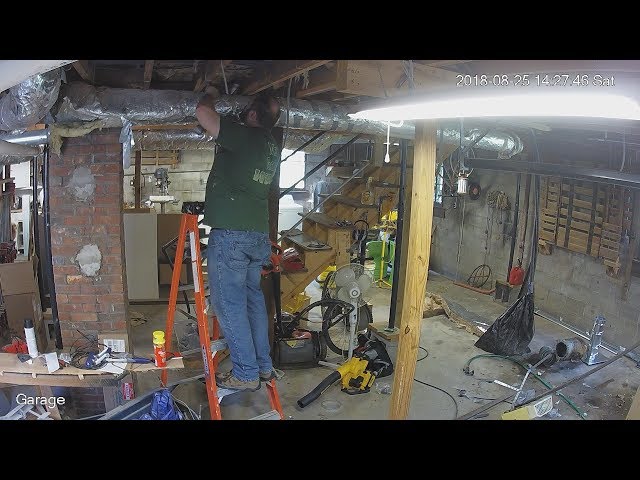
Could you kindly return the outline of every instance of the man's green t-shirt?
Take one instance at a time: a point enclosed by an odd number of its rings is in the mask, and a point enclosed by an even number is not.
[[[205,224],[213,228],[249,231],[268,232],[268,195],[273,177],[280,160],[280,151],[272,135],[265,129],[244,126],[234,122],[229,117],[221,117],[219,134],[216,142],[221,147],[216,154],[213,165],[207,181],[205,201]]]

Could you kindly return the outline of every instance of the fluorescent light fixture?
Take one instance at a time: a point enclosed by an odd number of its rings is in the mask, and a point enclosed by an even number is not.
[[[444,100],[416,100],[412,103],[406,103],[361,111],[348,115],[352,118],[380,121],[486,117],[591,117],[636,120],[640,120],[640,107],[635,100],[624,96],[604,93],[565,92],[561,93],[556,92],[542,93],[492,95],[485,96],[461,97]]]

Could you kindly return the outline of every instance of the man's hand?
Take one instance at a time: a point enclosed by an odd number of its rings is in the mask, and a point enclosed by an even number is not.
[[[212,136],[217,139],[220,128],[220,115],[215,110],[215,103],[213,97],[205,94],[199,102],[196,108],[196,116],[201,126]]]

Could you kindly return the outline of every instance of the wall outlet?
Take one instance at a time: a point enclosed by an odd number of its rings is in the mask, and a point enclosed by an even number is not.
[[[98,335],[98,339],[99,343],[111,348],[112,352],[117,353],[127,353],[128,338],[127,334],[123,333],[103,333]]]
[[[111,348],[111,351],[115,353],[125,353],[126,349],[126,345],[124,339],[105,339],[101,341],[106,347]]]

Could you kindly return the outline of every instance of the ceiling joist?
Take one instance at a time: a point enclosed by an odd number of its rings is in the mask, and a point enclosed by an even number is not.
[[[337,75],[335,69],[330,70],[328,69],[319,69],[309,72],[309,83],[306,88],[297,91],[296,98],[306,98],[318,94],[336,90],[336,85]]]
[[[288,80],[306,71],[312,70],[331,61],[329,60],[295,60],[293,61],[286,61],[278,62],[267,70],[260,70],[254,76],[254,80],[243,90],[243,94],[248,95],[253,95],[284,81]]]
[[[337,60],[337,92],[383,98],[397,96],[409,92],[409,83],[401,60]],[[428,89],[454,88],[456,84],[456,74],[457,73],[413,62],[413,80],[416,91]]]
[[[93,72],[89,64],[88,60],[78,60],[72,64],[76,71],[81,77],[84,80],[90,83],[93,83]]]
[[[153,70],[154,66],[154,60],[145,60],[144,73],[144,82],[143,89],[146,90],[149,88],[152,77]]]

